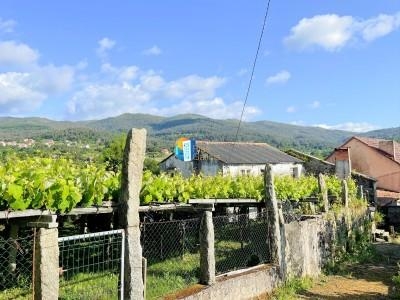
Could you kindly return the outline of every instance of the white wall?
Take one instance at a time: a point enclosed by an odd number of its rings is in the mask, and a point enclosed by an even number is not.
[[[236,176],[241,175],[252,175],[254,176],[263,174],[265,168],[265,164],[260,164],[256,165],[235,165],[223,166],[223,174],[226,175]],[[303,167],[301,164],[291,163],[283,163],[281,164],[273,164],[272,167],[274,174],[279,175],[277,176],[284,175],[288,175],[298,177],[304,173]]]

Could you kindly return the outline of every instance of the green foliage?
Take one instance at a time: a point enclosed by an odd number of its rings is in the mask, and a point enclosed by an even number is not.
[[[393,294],[394,298],[396,299],[400,299],[400,264],[398,261],[397,265],[399,269],[397,272],[397,274],[392,277],[392,281],[394,285]]]
[[[234,177],[218,175],[213,177],[198,175],[194,175],[187,179],[183,178],[181,174],[174,174],[173,176],[163,173],[157,176],[152,174],[150,171],[145,171],[143,177],[143,184],[140,196],[142,203],[146,204],[152,202],[175,202],[173,201],[185,202],[189,199],[194,198],[250,198],[260,200],[263,198],[263,177],[243,176]]]
[[[373,221],[378,225],[383,223],[384,221],[384,217],[385,217],[383,213],[376,211],[375,211],[373,215]]]
[[[40,158],[32,158],[23,160],[19,159],[13,159],[10,157],[4,164],[0,166],[0,209],[24,210],[28,208],[39,209],[48,209],[63,212],[68,211],[77,206],[85,206],[100,205],[105,200],[111,200],[117,195],[119,186],[119,178],[115,173],[108,171],[102,166],[97,166],[93,164],[78,164],[66,159]]]
[[[310,176],[303,176],[299,178],[294,178],[290,176],[280,176],[274,178],[274,182],[276,195],[277,198],[283,200],[298,200],[317,195],[318,193],[318,182],[316,177]]]
[[[113,170],[111,171],[117,172],[121,170],[122,163],[124,151],[126,140],[126,135],[120,135],[116,137],[113,140],[106,144],[106,145],[102,152],[102,160],[106,163],[108,171],[109,170]]]
[[[312,287],[313,283],[313,279],[309,277],[304,277],[302,278],[291,278],[286,281],[283,285],[274,290],[272,297],[272,299],[281,300],[293,300],[298,299],[297,294],[303,292],[304,292]]]
[[[156,175],[160,174],[160,169],[159,164],[157,160],[152,158],[146,157],[144,161],[144,166],[143,168],[145,171],[148,170],[154,174]]]
[[[326,274],[346,274],[348,271],[351,265],[363,263],[368,263],[381,259],[373,247],[370,240],[370,232],[368,229],[371,225],[369,219],[364,219],[364,221],[356,227],[352,229],[352,235],[348,237],[346,224],[341,224],[342,228],[338,228],[338,235],[333,246],[335,253],[334,257],[325,265],[324,270]]]

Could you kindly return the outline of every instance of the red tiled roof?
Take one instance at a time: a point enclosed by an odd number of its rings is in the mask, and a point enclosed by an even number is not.
[[[389,140],[373,138],[363,137],[356,136],[353,138],[355,138],[368,145],[369,146],[374,148],[385,153],[385,154],[389,156],[396,161],[400,163],[400,143],[393,141],[394,145],[394,155],[385,151],[379,147],[379,142],[384,142],[384,141],[388,142]]]

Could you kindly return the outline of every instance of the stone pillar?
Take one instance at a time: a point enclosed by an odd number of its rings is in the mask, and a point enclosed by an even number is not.
[[[279,264],[282,268],[281,239],[280,220],[280,214],[283,220],[283,214],[279,212],[278,205],[275,193],[274,184],[274,176],[271,165],[267,164],[265,168],[264,176],[265,186],[265,203],[268,216],[269,234],[270,238],[267,242],[270,246],[272,262]],[[285,221],[281,220],[281,223]]]
[[[342,195],[341,193],[342,199],[342,203],[345,208],[348,208],[349,203],[348,194],[348,189],[347,182],[346,180],[342,180]]]
[[[208,285],[214,284],[216,280],[215,259],[215,251],[214,242],[215,242],[213,221],[212,216],[212,206],[209,208],[204,208],[200,228],[200,283]]]
[[[139,300],[144,298],[144,286],[142,276],[142,250],[140,240],[140,228],[139,209],[140,201],[139,196],[142,183],[143,165],[146,146],[146,129],[133,129],[128,133],[127,137],[123,160],[121,182],[121,192],[119,213],[120,223],[121,227],[125,229],[125,254],[124,277],[124,299]]]
[[[323,205],[323,210],[324,212],[328,212],[329,210],[329,206],[328,191],[323,174],[319,173],[318,178],[319,192],[321,193]]]
[[[33,261],[33,300],[49,300],[58,299],[59,293],[59,258],[58,235],[58,224],[56,221],[56,215],[47,215],[45,216],[41,216],[39,221],[28,223],[28,226],[36,228],[35,231],[35,243]]]

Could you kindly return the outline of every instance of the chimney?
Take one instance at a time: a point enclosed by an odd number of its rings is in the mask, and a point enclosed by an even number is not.
[[[393,140],[389,141],[382,140],[384,141],[379,141],[379,149],[387,153],[393,158],[394,158],[395,152],[395,144]]]
[[[335,148],[335,172],[337,177],[343,179],[350,177],[351,173],[351,165],[350,152],[350,148]]]

